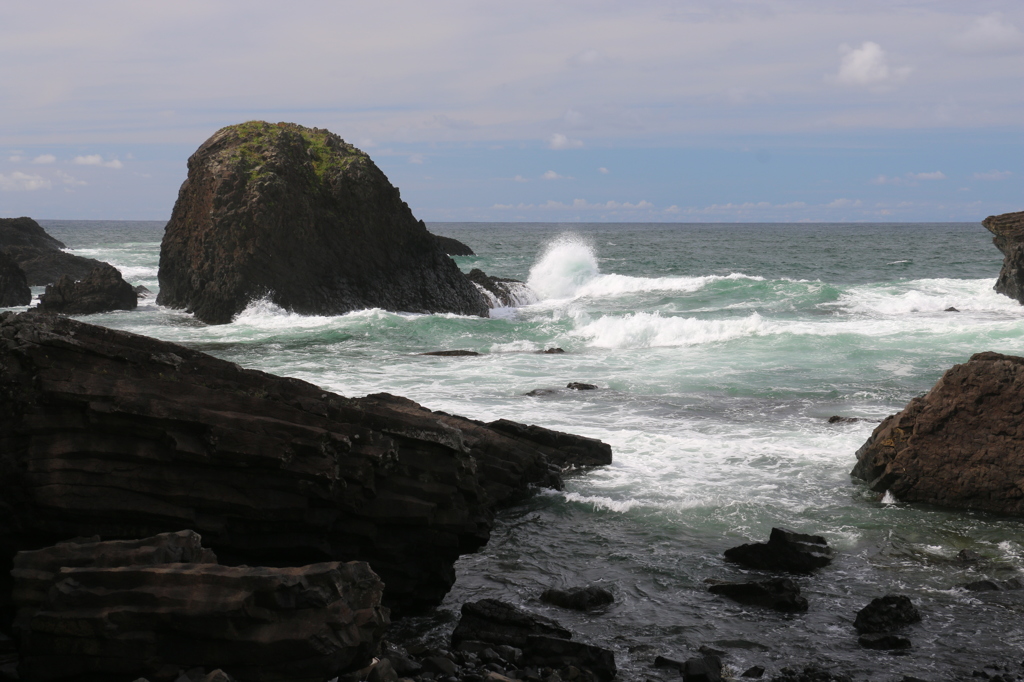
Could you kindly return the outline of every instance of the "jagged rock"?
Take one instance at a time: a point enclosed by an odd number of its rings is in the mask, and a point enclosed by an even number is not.
[[[0,313],[0,609],[9,597],[9,571],[14,553],[74,537],[139,538],[188,527],[197,530],[223,563],[273,566],[344,560],[368,560],[387,585],[386,603],[408,611],[437,605],[455,580],[454,561],[487,541],[496,509],[529,495],[532,484],[561,487],[561,468],[592,462],[597,452],[610,456],[610,447],[598,441],[505,421],[487,424],[425,409],[412,401],[383,393],[351,400],[301,381],[248,370],[176,344],[31,311],[22,314]]]
[[[177,679],[177,669],[222,667],[240,681],[321,681],[369,661],[388,621],[380,606],[383,584],[365,562],[328,562],[297,568],[230,567],[213,564],[174,564],[107,567],[61,568],[47,599],[20,630],[21,676],[28,680],[128,679],[141,674],[154,682]]]
[[[472,356],[479,356],[482,354],[474,351],[457,349],[458,350],[450,350],[434,351],[421,353],[418,355],[431,356],[451,357]]]
[[[33,219],[26,217],[18,218],[0,218],[0,249],[15,261],[23,271],[29,286],[43,286],[57,281],[61,276],[66,275],[74,279],[82,279],[95,268],[105,264],[101,261],[66,253],[62,250],[66,245],[51,236]]]
[[[888,595],[874,599],[857,613],[854,624],[857,631],[862,634],[877,633],[887,633],[908,625],[921,621],[921,616],[908,597],[901,595]]]
[[[989,352],[973,355],[967,363],[956,365],[945,373],[926,395],[912,399],[902,411],[885,419],[857,452],[857,463],[851,474],[866,481],[872,490],[889,493],[902,502],[920,502],[951,507],[1020,515],[1024,513],[1024,449],[1020,445],[1024,432],[1020,416],[1024,410],[1024,358]]]
[[[773,528],[768,543],[758,543],[746,544],[726,550],[725,555],[727,559],[756,569],[805,573],[826,566],[831,562],[833,554],[824,538],[817,536],[801,534],[781,528]]]
[[[617,670],[613,652],[603,648],[561,638],[544,635],[528,635],[523,650],[525,663],[539,667],[561,668],[565,666],[572,666],[592,672],[601,680],[610,680],[615,677]]]
[[[586,611],[613,603],[615,598],[611,592],[598,586],[593,585],[585,587],[579,587],[567,590],[562,590],[553,588],[544,591],[541,595],[540,599],[545,602],[568,609],[580,611]]]
[[[397,190],[367,155],[328,131],[286,123],[253,121],[220,129],[190,157],[188,177],[181,188],[161,244],[158,304],[192,311],[198,319],[211,324],[226,323],[255,299],[266,298],[283,308],[304,314],[333,315],[359,309],[378,307],[393,311],[442,312],[488,316],[488,305],[421,222],[416,220]]]
[[[62,275],[55,284],[48,285],[40,298],[38,307],[40,311],[73,315],[82,315],[121,310],[133,310],[137,307],[138,295],[130,284],[124,281],[119,271],[111,265],[101,264],[79,281],[74,281],[69,275]]]
[[[509,646],[525,650],[528,637],[537,635],[565,639],[571,639],[572,633],[553,620],[526,612],[510,604],[494,599],[484,599],[476,602],[465,602],[461,608],[461,618],[451,637],[453,647],[458,648],[459,644],[465,640],[469,640]]]
[[[572,390],[578,391],[591,390],[596,390],[599,388],[597,385],[579,382],[571,382],[567,384],[566,388]]]
[[[711,585],[708,590],[715,594],[720,594],[743,604],[765,607],[784,612],[805,612],[808,608],[807,599],[801,596],[799,587],[794,580],[778,578],[768,580],[743,583],[722,583]]]
[[[4,251],[0,250],[0,307],[27,306],[31,301],[32,295],[25,274],[14,259],[7,255]]]
[[[1024,211],[986,217],[981,224],[994,235],[993,243],[1004,255],[1004,261],[994,289],[998,292],[1024,303]]]
[[[471,256],[475,255],[474,251],[467,245],[456,239],[439,235],[432,235],[434,239],[445,253],[450,256]]]
[[[465,276],[474,283],[484,296],[490,308],[511,307],[536,303],[539,299],[536,294],[526,283],[514,279],[489,276],[480,269],[474,268]]]

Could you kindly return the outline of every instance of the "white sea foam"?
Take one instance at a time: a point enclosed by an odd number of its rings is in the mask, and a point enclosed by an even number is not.
[[[939,313],[952,306],[963,312],[993,312],[1021,314],[1021,305],[1014,300],[993,291],[994,279],[963,280],[959,279],[922,279],[898,283],[865,285],[854,287],[842,295],[834,305],[844,308],[849,312],[877,316],[904,315],[910,313]]]
[[[688,346],[725,341],[758,333],[765,329],[765,321],[756,312],[744,318],[734,319],[704,320],[691,317],[665,317],[658,313],[637,312],[621,316],[608,315],[586,323],[573,331],[573,335],[588,339],[588,345],[601,348],[638,348]]]
[[[622,513],[628,512],[640,503],[636,499],[618,500],[602,496],[588,495],[584,495],[573,492],[563,494],[566,501],[591,505],[596,509],[602,509]]]
[[[127,266],[114,263],[113,265],[121,272],[122,276],[125,280],[130,282],[138,280],[149,280],[156,279],[158,274],[158,267],[142,266]]]

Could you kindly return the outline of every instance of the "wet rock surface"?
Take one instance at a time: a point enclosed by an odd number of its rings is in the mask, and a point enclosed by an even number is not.
[[[914,399],[900,412],[883,421],[857,453],[857,463],[851,474],[865,481],[876,492],[888,492],[903,502],[919,502],[964,509],[972,509],[1017,515],[1024,514],[1024,451],[1020,444],[1024,436],[1024,425],[1020,417],[1024,409],[1024,358],[989,352],[973,355],[967,363],[956,365],[945,373],[926,395]]]
[[[24,273],[28,286],[42,286],[56,282],[61,276],[66,275],[75,280],[84,278],[95,268],[105,264],[101,261],[62,252],[66,245],[51,236],[33,219],[26,217],[19,218],[0,218],[0,250],[16,262]]]
[[[800,593],[800,589],[797,583],[789,579],[779,578],[770,580],[741,583],[724,583],[714,584],[709,587],[710,593],[722,595],[742,604],[758,606],[784,612],[803,612],[808,610],[808,602]]]
[[[901,628],[921,621],[921,615],[908,597],[901,595],[888,595],[874,599],[857,613],[854,623],[854,627],[860,634],[877,633],[888,633]]]
[[[32,295],[25,274],[16,261],[0,249],[0,307],[26,306],[30,304]]]
[[[772,528],[768,542],[746,544],[726,550],[724,555],[727,559],[755,569],[801,573],[807,573],[830,564],[834,556],[824,537],[797,533],[781,528]]]
[[[614,602],[614,596],[610,591],[595,585],[574,588],[563,590],[554,588],[544,591],[539,598],[543,601],[564,608],[580,611],[586,611],[605,606]]]
[[[286,123],[250,122],[220,129],[190,157],[188,177],[181,188],[161,244],[158,304],[192,311],[198,319],[211,324],[227,323],[253,300],[265,298],[286,309],[302,314],[335,315],[353,310],[378,307],[393,311],[440,312],[487,316],[488,306],[474,285],[468,281],[423,223],[415,218],[397,190],[368,156],[329,131]]]
[[[1004,255],[1004,260],[994,289],[998,292],[1024,303],[1024,211],[986,217],[981,224],[993,234],[993,243]]]
[[[326,561],[368,560],[387,585],[386,603],[404,611],[418,610],[438,604],[454,582],[454,561],[487,541],[496,509],[529,495],[532,485],[562,487],[561,469],[611,457],[610,447],[598,441],[503,420],[488,424],[428,410],[409,400],[383,393],[351,400],[301,381],[249,370],[178,345],[60,317],[29,312],[0,314],[0,507],[0,600],[10,594],[4,583],[15,551],[40,548],[72,537],[139,538],[187,528],[196,529],[225,565],[299,566]]]
[[[61,276],[56,283],[47,286],[45,292],[41,295],[38,307],[40,311],[72,315],[85,315],[120,310],[133,310],[137,307],[138,295],[132,286],[125,281],[117,269],[107,264],[103,264],[91,270],[83,279],[76,281],[67,275]]]
[[[506,307],[513,307],[536,302],[537,296],[527,284],[519,280],[492,276],[488,275],[479,269],[474,268],[465,276],[479,288],[491,308]]]

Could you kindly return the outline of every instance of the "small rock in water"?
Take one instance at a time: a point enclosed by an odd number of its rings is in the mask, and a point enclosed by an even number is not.
[[[1012,578],[1005,581],[990,580],[986,579],[963,584],[960,587],[969,591],[1000,591],[1024,589],[1024,584],[1019,578]]]
[[[551,347],[553,348],[548,348],[544,350],[533,351],[537,354],[562,354],[566,352],[563,349],[558,347]]]
[[[907,638],[891,633],[871,633],[860,635],[858,642],[862,647],[871,649],[888,650],[906,649],[912,646],[911,641]]]
[[[681,670],[682,675],[684,682],[719,682],[722,680],[721,673],[722,666],[721,661],[718,657],[713,655],[692,658],[685,661]]]
[[[744,672],[742,673],[741,677],[750,678],[760,678],[764,675],[765,671],[765,667],[760,665],[756,665],[749,668]]]
[[[436,351],[420,353],[419,355],[428,356],[457,357],[455,356],[478,356],[482,353],[468,350],[445,350],[441,351]]]
[[[676,669],[681,671],[684,664],[683,662],[659,655],[655,659],[653,663],[653,667],[658,668],[663,668]]]
[[[878,633],[888,633],[901,627],[921,621],[921,616],[908,597],[901,595],[888,595],[874,599],[866,606],[857,613],[854,626],[860,634]]]
[[[961,563],[976,563],[982,560],[984,556],[973,550],[967,549],[963,549],[956,555],[956,560]]]
[[[958,309],[952,306],[944,310],[944,312],[960,312]]]
[[[542,388],[540,389],[535,389],[523,394],[527,396],[536,397],[556,394],[558,391],[555,389],[550,389]]]
[[[549,589],[542,593],[541,600],[554,605],[569,609],[580,611],[585,611],[609,604],[614,603],[614,597],[611,592],[597,586],[588,586],[584,588],[575,588],[567,590]]]
[[[580,391],[583,390],[597,390],[598,386],[596,385],[578,382],[571,382],[565,387],[568,389]]]
[[[785,571],[793,573],[808,573],[814,569],[826,566],[832,561],[833,554],[826,541],[823,537],[796,533],[785,529],[773,528],[768,542],[747,544],[725,550],[725,558],[755,569]]]
[[[795,581],[783,578],[770,579],[771,580],[742,583],[724,583],[712,585],[708,590],[713,593],[722,595],[743,604],[759,606],[790,613],[807,611],[808,605],[807,599],[801,596],[799,587]]]
[[[829,424],[842,423],[854,423],[862,420],[858,418],[835,415],[829,418],[828,421]]]

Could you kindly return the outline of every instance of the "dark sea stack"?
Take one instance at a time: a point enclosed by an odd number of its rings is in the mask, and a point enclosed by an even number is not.
[[[284,308],[301,314],[330,315],[374,307],[395,311],[456,313],[487,316],[487,307],[481,296],[402,200],[399,193],[367,155],[327,130],[254,121],[219,129],[188,160],[188,176],[180,190],[161,245],[158,304],[193,312],[198,319],[211,324],[228,323],[254,299],[266,298]]]
[[[446,254],[450,256],[471,256],[475,255],[474,251],[467,245],[453,238],[437,235],[433,235],[435,240]]]
[[[724,554],[727,559],[755,569],[801,573],[807,573],[826,566],[832,561],[833,553],[823,537],[803,534],[780,528],[772,528],[768,543],[751,543],[728,549]]]
[[[981,224],[994,234],[993,243],[1004,255],[1004,261],[994,288],[998,292],[1024,303],[1024,211],[986,217]]]
[[[858,451],[853,476],[864,480],[877,492],[888,492],[901,502],[914,502],[1015,515],[1024,515],[1024,453],[1021,415],[1024,411],[1024,358],[989,352],[973,355],[967,363],[956,365],[945,373],[926,395],[914,399],[900,412],[885,419]]]
[[[68,275],[61,276],[55,284],[49,285],[40,297],[39,310],[45,312],[73,315],[83,315],[122,310],[133,310],[137,307],[138,295],[132,286],[123,279],[120,272],[112,266],[104,263],[93,269],[83,280],[75,281]]]
[[[29,286],[42,286],[55,282],[63,275],[67,275],[73,279],[83,279],[92,269],[105,264],[101,261],[66,253],[62,250],[66,245],[51,236],[33,219],[26,217],[18,218],[0,218],[0,249],[15,261],[24,272]]]
[[[24,272],[14,260],[4,252],[0,250],[0,307],[26,306],[30,304],[32,295]]]
[[[73,538],[99,536],[106,540],[143,538],[187,528],[197,531],[225,565],[298,566],[327,561],[367,561],[387,585],[386,604],[409,612],[438,605],[455,580],[454,564],[460,555],[477,549],[488,539],[495,509],[529,495],[532,485],[562,487],[562,468],[586,464],[602,443],[533,426],[511,431],[421,407],[412,401],[383,393],[351,400],[301,381],[251,370],[172,343],[32,311],[0,314],[0,609],[4,609],[11,562],[16,551],[35,549]]]

